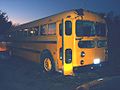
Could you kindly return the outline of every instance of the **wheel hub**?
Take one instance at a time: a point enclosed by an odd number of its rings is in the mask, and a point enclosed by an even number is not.
[[[44,67],[46,71],[50,71],[52,68],[51,60],[48,58],[47,57],[44,61]]]

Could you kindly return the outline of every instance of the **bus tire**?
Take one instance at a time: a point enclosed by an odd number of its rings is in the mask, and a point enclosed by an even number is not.
[[[46,52],[42,54],[40,60],[41,71],[46,74],[50,74],[55,72],[55,65],[54,60],[51,54],[52,53]]]

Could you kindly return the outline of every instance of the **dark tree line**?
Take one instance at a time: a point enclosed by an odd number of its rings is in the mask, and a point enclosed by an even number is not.
[[[0,10],[0,35],[5,35],[10,28],[12,24],[11,21],[8,20],[8,16],[5,14],[7,13],[5,13]]]
[[[114,70],[119,70],[120,68],[120,15],[116,15],[112,12],[110,12],[105,15],[105,19],[107,23],[108,29],[108,52],[109,50],[108,56],[109,54],[108,59],[112,68],[114,68]]]

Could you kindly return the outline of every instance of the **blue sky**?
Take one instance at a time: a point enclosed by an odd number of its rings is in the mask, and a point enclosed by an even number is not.
[[[24,23],[34,20],[42,18],[47,16],[52,15],[56,13],[61,12],[67,10],[79,8],[83,8],[97,12],[107,12],[112,11],[116,14],[120,14],[120,9],[119,4],[120,6],[120,0],[0,0],[0,10],[4,11],[5,12],[6,12],[9,17],[12,22],[13,20],[13,23]]]

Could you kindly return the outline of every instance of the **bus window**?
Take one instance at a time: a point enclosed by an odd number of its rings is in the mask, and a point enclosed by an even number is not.
[[[38,31],[39,35],[43,35],[41,34],[42,28],[42,26],[39,26],[39,33]]]
[[[55,35],[56,33],[56,23],[52,23],[48,25],[48,34],[51,35]]]
[[[34,32],[34,36],[38,36],[38,31],[36,29]]]
[[[19,37],[23,36],[23,31],[21,30],[17,32],[18,36],[21,36]]]
[[[27,31],[24,31],[24,36],[27,37]]]
[[[30,34],[30,29],[28,32],[28,36],[32,36]]]
[[[28,33],[28,29],[24,29],[24,36],[27,37]]]
[[[97,23],[95,24],[96,34],[98,36],[106,36],[106,24],[102,23]]]
[[[34,27],[34,34],[33,32],[34,36],[38,36],[39,32],[39,27]]]
[[[62,31],[63,27],[61,22],[59,25],[59,35],[62,36],[62,35],[63,31],[62,33],[63,29]]]
[[[60,57],[59,55],[61,61],[63,58],[63,52],[62,54],[63,49],[62,46],[59,51],[59,52]]]
[[[30,29],[28,32],[28,36],[34,36],[34,30]]]
[[[47,25],[43,25],[42,27],[41,25],[41,35],[47,35],[48,33],[48,29]]]
[[[89,21],[85,21],[77,20],[76,23],[76,36],[95,36],[95,32],[94,23]]]
[[[65,34],[67,35],[71,35],[72,33],[72,22],[70,21],[66,21],[65,24]]]

